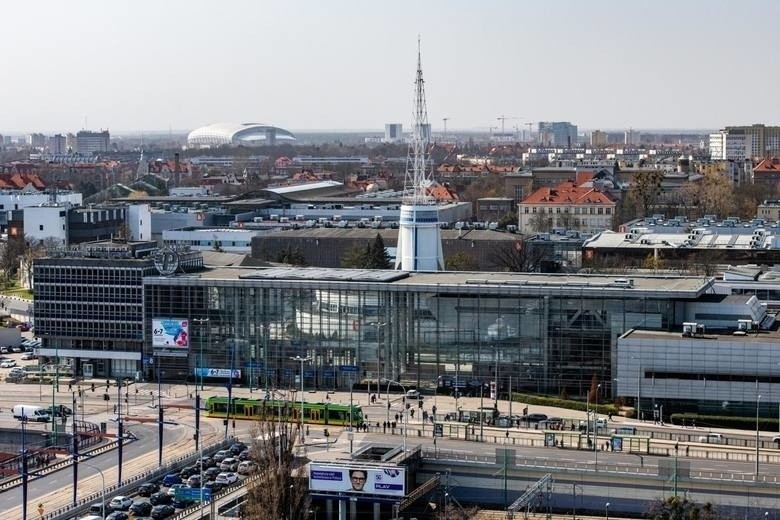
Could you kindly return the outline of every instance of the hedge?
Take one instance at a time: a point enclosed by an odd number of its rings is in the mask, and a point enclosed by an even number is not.
[[[556,407],[560,408],[583,411],[590,410],[596,410],[598,414],[607,415],[611,414],[618,415],[618,408],[613,404],[592,404],[588,405],[582,401],[570,400],[554,397],[512,392],[512,401],[516,401],[532,405]]]

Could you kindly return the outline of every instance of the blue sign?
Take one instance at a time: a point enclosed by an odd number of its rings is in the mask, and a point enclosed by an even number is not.
[[[359,369],[360,368],[356,365],[340,365],[339,368],[340,371],[345,372],[357,373]]]
[[[334,371],[331,369],[324,369],[322,372],[323,377],[328,378],[333,378],[334,376]]]
[[[239,379],[241,378],[241,369],[231,369],[196,367],[194,371],[195,376],[200,377],[232,378]]]
[[[251,360],[249,361],[244,362],[244,366],[248,368],[252,368],[255,369],[264,367],[264,363],[261,359],[260,361]]]
[[[285,368],[283,371],[284,375],[289,376],[291,376],[294,372],[294,370],[293,369]]]
[[[201,495],[201,491],[202,493],[204,501],[211,501],[211,489],[207,488],[196,488],[182,487],[180,488],[176,488],[175,493],[175,498],[179,500],[185,500],[196,501],[200,500]]]
[[[143,364],[146,365],[152,365],[154,364],[154,360],[152,356],[144,356],[143,359]]]
[[[274,368],[267,368],[267,374],[270,376],[272,376],[276,374],[276,369]]]
[[[315,370],[307,369],[308,370],[304,370],[304,377],[314,377],[316,373]]]

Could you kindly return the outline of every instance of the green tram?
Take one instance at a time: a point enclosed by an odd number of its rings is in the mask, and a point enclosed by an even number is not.
[[[233,398],[229,417],[239,419],[262,420],[276,420],[298,422],[301,410],[300,402],[277,400],[272,400]],[[351,415],[351,426],[362,426],[364,421],[361,407],[356,405],[346,405],[326,403],[315,403],[303,402],[303,423],[350,426],[350,413]],[[228,417],[228,398],[213,396],[206,399],[206,416],[224,418]]]

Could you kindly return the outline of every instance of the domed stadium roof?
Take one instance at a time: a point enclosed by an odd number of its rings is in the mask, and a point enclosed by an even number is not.
[[[188,147],[198,148],[231,145],[243,145],[247,146],[260,145],[271,145],[276,144],[277,139],[288,141],[297,139],[290,131],[269,125],[254,123],[216,123],[196,129],[189,133],[187,140]]]

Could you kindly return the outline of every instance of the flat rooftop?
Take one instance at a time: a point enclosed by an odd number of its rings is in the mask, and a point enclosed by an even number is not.
[[[264,282],[273,287],[285,287],[304,286],[308,288],[339,289],[368,289],[370,284],[381,284],[388,290],[402,292],[408,290],[419,292],[430,290],[442,293],[491,293],[505,295],[563,295],[599,297],[644,297],[697,299],[711,287],[714,279],[694,276],[635,276],[603,275],[444,271],[438,272],[409,272],[389,270],[336,269],[314,268],[274,267],[269,269],[246,268],[220,268],[169,277],[150,277],[148,283],[177,285],[191,283],[192,278],[217,281],[253,281]]]
[[[711,341],[715,340],[726,341],[737,341],[741,343],[753,344],[763,344],[767,343],[776,344],[780,341],[780,331],[776,322],[772,329],[755,332],[750,332],[744,335],[735,335],[730,331],[706,331],[703,336],[687,337],[682,337],[682,330],[672,331],[660,331],[633,329],[628,331],[620,337],[622,339],[644,339],[669,342],[680,341]]]

